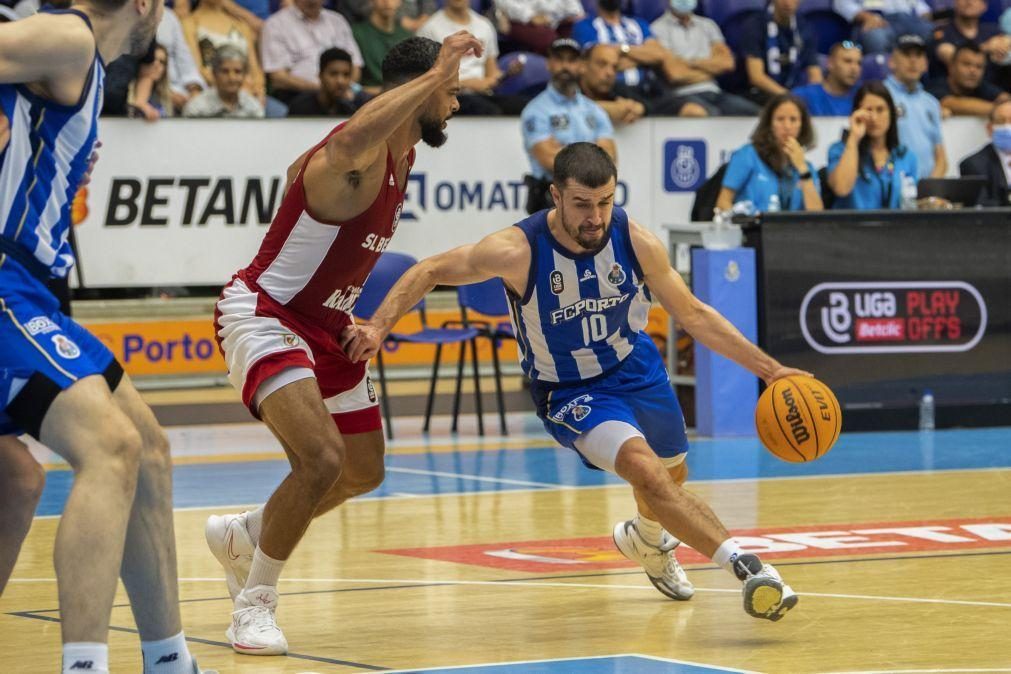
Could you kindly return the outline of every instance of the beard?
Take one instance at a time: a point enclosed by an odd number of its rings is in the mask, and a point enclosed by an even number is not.
[[[447,141],[448,137],[442,128],[443,120],[422,117],[418,120],[421,130],[421,140],[426,144],[434,148],[440,147]]]
[[[602,229],[598,232],[595,227],[592,232],[585,231],[584,227],[580,225],[569,225],[566,220],[563,205],[558,205],[558,213],[562,227],[570,237],[576,241],[582,248],[588,251],[596,251],[602,248],[608,239],[610,227],[610,222],[603,223]]]
[[[157,3],[153,3],[151,8],[147,15],[141,19],[130,35],[130,41],[127,53],[132,56],[140,58],[145,56],[152,47],[154,42],[158,24],[158,7]]]

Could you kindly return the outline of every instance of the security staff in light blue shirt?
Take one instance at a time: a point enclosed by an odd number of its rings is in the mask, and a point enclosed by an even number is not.
[[[836,209],[894,209],[902,207],[903,187],[915,185],[919,176],[917,156],[901,144],[895,120],[895,106],[886,87],[879,82],[872,81],[863,85],[856,94],[853,113],[850,118],[850,128],[842,140],[833,144],[828,153],[828,183],[836,197],[832,207]]]
[[[903,35],[898,40],[889,62],[892,73],[884,82],[892,96],[898,115],[898,130],[900,142],[916,155],[921,177],[941,177],[947,173],[947,159],[943,144],[941,128],[942,113],[939,101],[924,89],[920,81],[928,67],[925,41],[917,35]]]
[[[551,84],[525,107],[521,115],[521,121],[524,144],[531,164],[531,173],[525,180],[528,191],[527,210],[531,213],[552,206],[548,189],[555,157],[565,146],[577,142],[592,142],[604,149],[612,158],[616,157],[613,127],[606,111],[579,91],[579,79],[583,65],[579,44],[572,39],[562,38],[554,41],[549,51],[548,68],[552,76]]]

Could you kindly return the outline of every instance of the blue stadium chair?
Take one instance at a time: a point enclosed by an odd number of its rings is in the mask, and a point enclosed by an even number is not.
[[[662,15],[666,11],[669,6],[669,0],[632,0],[630,10],[632,15],[642,19],[648,23],[651,23]]]
[[[869,54],[864,56],[862,62],[861,83],[876,80],[882,81],[888,77],[890,73],[888,65],[888,56],[885,54]]]
[[[490,318],[509,316],[509,308],[504,284],[498,277],[483,282],[461,286],[457,290],[463,325],[467,327],[476,327],[480,330],[481,336],[490,340],[501,434],[507,435],[500,363],[498,356],[498,349],[502,340],[507,339],[516,340],[511,322],[500,322],[496,325],[486,321],[472,321],[467,313],[469,309]]]
[[[518,59],[523,58],[525,62],[523,70],[518,74],[504,78],[496,88],[495,92],[500,95],[521,95],[534,96],[542,91],[550,80],[546,59],[541,55],[529,52],[514,52],[501,56],[498,61],[498,66],[505,73],[512,63]]]
[[[721,28],[725,28],[726,24],[732,19],[739,15],[756,11],[764,11],[767,3],[763,0],[708,0],[705,5],[706,16],[714,20]]]
[[[811,9],[805,4],[800,7],[800,14],[809,25],[812,31],[817,37],[817,49],[820,54],[828,54],[832,46],[850,38],[852,33],[852,27],[845,19],[831,10]]]
[[[386,341],[393,344],[406,343],[433,344],[436,348],[426,408],[424,430],[428,432],[443,345],[460,343],[460,353],[456,384],[456,395],[458,400],[462,384],[463,364],[467,343],[471,343],[474,359],[474,374],[477,387],[477,367],[476,338],[480,332],[474,328],[456,328],[452,327],[432,328],[427,327],[424,298],[411,310],[420,312],[422,330],[412,333],[401,333],[391,332]],[[367,320],[372,317],[388,293],[404,273],[417,262],[412,256],[398,253],[386,252],[381,255],[375,267],[365,283],[354,310],[355,317]],[[383,358],[383,349],[379,350],[377,361],[383,413],[386,423],[387,438],[393,439],[393,434]],[[475,392],[478,415],[479,434],[483,435],[483,421],[481,415],[480,391],[478,387]],[[456,420],[454,416],[454,431],[456,428]]]

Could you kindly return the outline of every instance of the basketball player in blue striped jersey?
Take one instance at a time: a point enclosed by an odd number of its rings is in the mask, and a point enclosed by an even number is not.
[[[687,444],[684,421],[661,356],[644,331],[653,296],[697,340],[770,382],[790,374],[807,374],[782,365],[744,338],[724,317],[694,297],[668,261],[665,245],[613,203],[618,174],[611,158],[595,144],[577,143],[565,147],[555,159],[551,194],[556,205],[479,241],[424,260],[403,275],[369,323],[346,328],[342,338],[351,359],[371,358],[398,319],[438,284],[463,285],[499,276],[507,286],[523,371],[529,378],[537,412],[548,432],[561,444],[577,451],[588,466],[615,473],[632,485],[638,508],[637,518],[614,526],[614,542],[624,555],[643,566],[652,584],[663,594],[675,600],[690,600],[695,591],[674,555],[680,540],[714,560],[743,581],[744,609],[754,617],[777,621],[797,603],[797,597],[772,566],[741,550],[709,506],[681,486],[688,475],[684,461]]]
[[[108,673],[108,634],[110,615],[119,577],[124,581],[141,638],[145,674],[189,674],[198,671],[183,637],[179,612],[172,506],[171,467],[167,438],[108,348],[59,310],[59,301],[46,288],[47,279],[65,277],[75,261],[68,242],[71,203],[78,186],[87,178],[98,134],[97,120],[101,106],[105,64],[126,53],[145,54],[164,11],[163,0],[82,0],[69,10],[46,12],[0,27],[0,109],[8,121],[9,137],[0,151],[0,460],[0,472],[32,470],[26,446],[18,437],[27,433],[69,461],[75,477],[56,537],[54,558],[60,606],[64,672]],[[5,527],[4,540],[12,538]]]

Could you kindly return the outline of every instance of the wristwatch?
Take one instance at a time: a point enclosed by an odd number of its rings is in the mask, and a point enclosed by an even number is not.
[[[627,56],[630,52],[631,49],[629,44],[622,44],[620,47],[620,53]]]
[[[799,174],[798,178],[800,181],[809,180],[812,178],[812,173],[809,169],[803,173]]]

